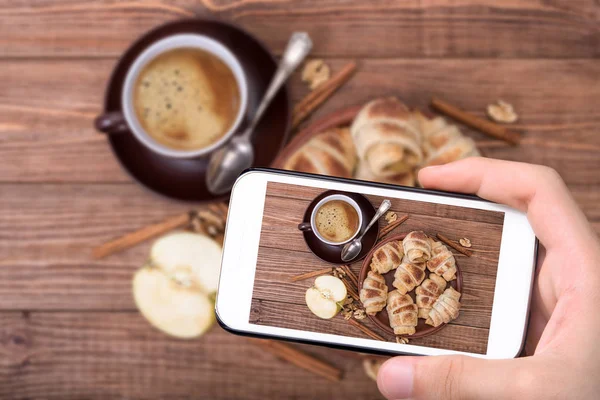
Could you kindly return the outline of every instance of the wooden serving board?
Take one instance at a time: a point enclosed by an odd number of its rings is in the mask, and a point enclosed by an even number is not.
[[[326,115],[302,130],[291,140],[279,154],[273,162],[271,166],[274,168],[282,168],[286,161],[291,156],[302,146],[315,136],[322,132],[332,128],[350,125],[360,110],[365,105],[356,105],[339,110]]]

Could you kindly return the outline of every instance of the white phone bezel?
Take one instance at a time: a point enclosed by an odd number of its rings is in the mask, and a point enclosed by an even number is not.
[[[251,170],[238,178],[232,190],[224,244],[220,280],[216,304],[216,313],[221,324],[229,330],[241,334],[256,335],[351,348],[367,351],[423,355],[440,355],[461,354],[486,358],[512,358],[518,355],[522,346],[526,327],[536,254],[536,238],[525,214],[510,207],[481,200],[418,192],[328,179],[327,177],[301,176],[277,172]],[[294,329],[257,325],[249,323],[253,287],[267,185],[268,181],[353,192],[472,208],[504,212],[505,216],[488,343],[486,354],[480,354],[389,342],[384,342],[361,338],[304,331]]]

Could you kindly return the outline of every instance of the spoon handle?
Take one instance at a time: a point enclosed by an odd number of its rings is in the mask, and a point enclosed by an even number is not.
[[[362,238],[369,230],[374,224],[376,222],[381,218],[381,216],[391,208],[391,203],[389,200],[385,199],[386,200],[383,200],[379,208],[376,213],[358,239],[362,239]]]
[[[262,100],[253,118],[249,127],[244,134],[248,139],[255,130],[256,125],[271,102],[281,87],[287,80],[290,75],[305,58],[312,48],[312,42],[309,36],[306,32],[296,32],[292,34],[278,67]]]

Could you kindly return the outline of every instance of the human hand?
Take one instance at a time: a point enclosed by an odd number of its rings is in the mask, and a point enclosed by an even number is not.
[[[446,165],[426,168],[419,172],[419,181],[426,188],[476,194],[483,198],[524,211],[544,249],[540,248],[531,305],[531,311],[525,347],[527,357],[505,360],[487,360],[463,356],[395,357],[383,364],[378,375],[378,388],[389,399],[587,399],[598,398],[600,391],[600,348],[596,341],[600,336],[600,242],[586,218],[573,199],[561,178],[554,170],[542,166],[480,158],[469,158]]]

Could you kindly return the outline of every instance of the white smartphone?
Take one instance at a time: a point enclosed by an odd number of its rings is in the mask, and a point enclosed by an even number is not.
[[[514,209],[473,196],[270,169],[251,169],[241,175],[233,186],[226,229],[216,309],[217,318],[222,326],[233,333],[314,344],[372,353],[430,355],[464,354],[484,358],[513,358],[519,354],[523,346],[537,252],[537,240],[525,214]],[[395,317],[391,327],[386,307],[367,316],[360,311],[354,315],[348,304],[362,308],[360,302],[341,293],[335,279],[322,279],[315,283],[318,275],[331,275],[336,268],[347,264],[359,283],[348,294],[359,291],[378,250],[387,243],[400,242],[409,232],[423,232],[431,241],[398,245],[424,273],[416,272],[412,283],[403,289],[415,304],[401,317]],[[341,260],[341,249],[348,243],[362,233],[384,199],[391,201],[391,211],[368,230],[361,241],[362,248],[356,259],[346,263]],[[438,282],[443,275],[438,293],[460,292],[458,316],[442,297],[416,300],[415,289],[427,279]],[[400,286],[393,283],[399,260],[391,257],[391,271],[382,274],[390,291]],[[388,233],[385,228],[394,218],[409,217]],[[446,256],[436,265],[433,259],[442,246]],[[353,280],[346,274],[342,280],[351,288]],[[322,296],[306,294],[315,288]],[[367,329],[367,333],[357,327],[356,322]],[[458,250],[446,244],[448,239]],[[345,319],[350,315],[354,323]]]

